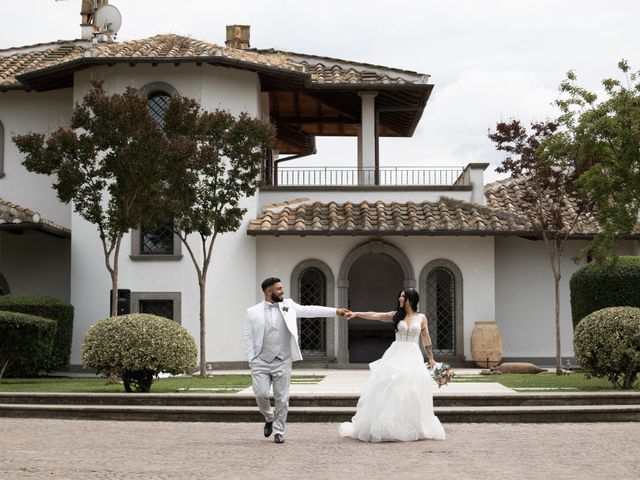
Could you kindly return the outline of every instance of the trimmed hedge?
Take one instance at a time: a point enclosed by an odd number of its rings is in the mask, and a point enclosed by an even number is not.
[[[41,370],[50,371],[65,370],[69,365],[72,342],[74,313],[74,307],[54,297],[22,294],[12,294],[0,297],[0,310],[22,313],[47,318],[55,321],[57,327],[54,333],[53,347],[50,354],[40,366]]]
[[[640,307],[640,257],[630,256],[609,257],[601,263],[593,262],[586,265],[575,272],[571,278],[570,283],[571,308],[574,331],[580,320],[591,313],[606,307],[623,306]]]
[[[155,377],[162,372],[174,374],[189,373],[197,367],[197,351],[195,340],[187,330],[172,320],[153,315],[137,313],[103,319],[90,328],[85,337],[81,353],[84,366],[95,369],[105,375],[114,375],[122,377],[126,392],[132,392],[132,387],[141,392],[148,392]]]
[[[610,307],[591,313],[579,322],[574,335],[574,351],[578,362],[582,368],[589,370],[591,375],[605,378],[621,389],[631,389],[640,371],[640,308],[630,307]]]
[[[50,354],[52,349],[56,324],[53,320],[31,315],[13,312],[0,311],[0,376],[36,376],[43,362]]]

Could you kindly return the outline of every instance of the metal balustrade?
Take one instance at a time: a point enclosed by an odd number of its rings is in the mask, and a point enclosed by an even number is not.
[[[277,167],[270,176],[273,182],[265,182],[266,185],[281,186],[336,186],[340,187],[361,186],[440,186],[469,185],[469,180],[464,173],[465,167],[421,167],[400,166],[396,167],[365,168],[341,167]]]

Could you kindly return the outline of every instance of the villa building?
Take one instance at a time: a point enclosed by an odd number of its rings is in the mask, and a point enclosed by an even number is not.
[[[89,32],[83,39],[39,44],[0,50],[0,292],[48,294],[71,302],[75,307],[75,328],[71,364],[79,367],[81,343],[89,327],[109,315],[110,282],[96,228],[59,202],[51,186],[52,178],[27,172],[11,136],[30,131],[48,132],[69,122],[74,105],[90,90],[92,80],[102,80],[111,94],[133,86],[147,95],[151,111],[160,116],[170,95],[182,95],[196,99],[206,109],[224,108],[235,114],[243,112],[272,121],[277,129],[277,150],[263,162],[260,191],[242,202],[248,212],[240,229],[217,239],[207,288],[207,361],[217,367],[243,366],[242,325],[246,308],[261,300],[260,281],[269,276],[281,277],[288,295],[298,302],[372,310],[393,310],[402,287],[415,287],[421,295],[421,308],[429,319],[436,358],[460,365],[470,362],[470,336],[476,321],[496,321],[503,338],[503,357],[549,364],[555,355],[553,281],[545,244],[536,240],[517,200],[524,184],[515,178],[485,185],[483,175],[488,164],[474,163],[459,167],[407,166],[403,158],[393,159],[394,167],[381,167],[378,144],[380,137],[406,137],[409,142],[434,90],[427,74],[333,58],[251,47],[249,26],[227,27],[225,47],[173,34],[121,42]],[[179,241],[166,229],[149,230],[142,226],[125,237],[121,255],[119,285],[123,310],[151,312],[171,317],[198,337],[198,286],[192,262],[183,252]],[[379,357],[395,336],[392,328],[382,323],[329,318],[300,320],[300,339],[306,365],[344,367],[365,364]],[[579,266],[571,260],[595,231],[595,221],[585,219],[577,235],[569,242],[563,266],[561,324],[563,356],[573,356],[568,280]],[[319,136],[352,136],[358,151],[350,167],[328,167],[313,162]],[[638,255],[638,239],[620,241],[619,253]],[[288,167],[286,160],[305,157],[305,167]]]

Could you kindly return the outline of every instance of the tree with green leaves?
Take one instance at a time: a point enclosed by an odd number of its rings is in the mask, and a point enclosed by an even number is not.
[[[497,123],[495,132],[489,133],[489,138],[495,143],[497,150],[506,152],[507,156],[495,171],[510,174],[513,180],[522,181],[521,195],[517,200],[521,214],[526,217],[536,239],[545,241],[554,279],[555,301],[555,333],[556,373],[562,375],[560,329],[560,282],[562,274],[561,264],[567,241],[575,231],[576,226],[589,206],[580,195],[577,186],[577,180],[582,170],[573,161],[572,145],[566,142],[557,122],[545,121],[532,123],[530,132],[518,120]]]
[[[578,86],[576,73],[569,71],[567,77],[561,84],[561,96],[556,102],[562,111],[559,121],[565,133],[561,141],[565,148],[572,148],[577,162],[589,167],[580,178],[580,187],[585,195],[593,204],[601,230],[589,248],[599,258],[604,258],[613,246],[615,238],[633,233],[637,227],[640,210],[640,85],[639,81],[640,71],[632,72],[627,62],[623,60],[618,64],[622,79],[611,78],[603,80],[604,94],[601,100],[597,94]]]
[[[146,98],[133,88],[127,88],[123,94],[107,95],[103,82],[93,82],[91,89],[74,109],[69,126],[60,127],[49,135],[31,132],[13,137],[18,150],[25,155],[24,166],[31,172],[56,176],[53,185],[59,199],[66,204],[72,203],[74,211],[87,221],[96,225],[103,250],[105,265],[112,280],[111,312],[117,316],[117,302],[119,255],[123,235],[143,221],[146,211],[162,191],[164,183],[156,164],[166,146],[166,139],[162,134],[148,111]]]
[[[206,319],[205,304],[207,275],[211,262],[215,242],[220,234],[237,231],[247,210],[240,206],[242,200],[253,195],[258,187],[261,168],[265,157],[273,147],[275,139],[275,129],[271,124],[251,117],[246,113],[235,116],[226,110],[204,111],[195,100],[182,97],[174,97],[170,102],[165,113],[164,131],[167,142],[162,164],[163,176],[166,180],[164,193],[158,199],[154,209],[149,211],[151,224],[173,224],[173,230],[187,250],[196,270],[200,300],[199,318],[200,324],[200,376],[206,376]]]

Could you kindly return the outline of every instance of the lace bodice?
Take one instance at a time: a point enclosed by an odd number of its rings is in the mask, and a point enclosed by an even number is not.
[[[403,320],[398,323],[398,328],[396,332],[396,341],[403,342],[417,342],[419,338],[421,329],[420,322],[414,320],[409,326],[404,320]]]

